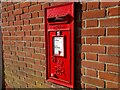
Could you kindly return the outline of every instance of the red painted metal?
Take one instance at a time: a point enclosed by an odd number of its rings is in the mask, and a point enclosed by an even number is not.
[[[47,62],[46,67],[46,79],[51,82],[66,86],[72,88],[74,88],[74,3],[67,3],[67,4],[55,6],[49,7],[45,9],[45,29],[46,47],[46,58]],[[57,48],[53,46],[55,45],[54,37],[58,37],[62,39],[60,40],[64,40],[60,42],[63,42],[62,47],[63,45],[63,50],[62,48],[60,52],[59,49],[55,49]],[[54,49],[59,51],[59,53],[65,53],[61,55],[60,54],[56,55],[55,54]],[[61,47],[56,47],[59,48]],[[59,43],[59,40],[58,41]]]

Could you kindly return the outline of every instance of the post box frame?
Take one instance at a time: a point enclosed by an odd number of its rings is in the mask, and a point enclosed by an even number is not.
[[[70,83],[66,83],[68,82],[65,83],[63,80],[63,82],[59,80],[56,79],[56,80],[53,78],[49,78],[49,68],[48,70],[49,66],[49,62],[50,64],[49,60],[48,56],[49,57],[48,51],[49,53],[49,48],[50,48],[48,44],[49,44],[49,40],[48,35],[50,32],[51,31],[47,30],[47,9],[52,8],[56,8],[60,6],[71,5],[72,5],[72,9],[73,7],[72,11],[72,15],[74,18],[74,3],[68,3],[64,4],[55,6],[52,6],[45,8],[45,18],[44,16],[45,20],[45,41],[46,55],[46,77],[47,81],[48,81],[62,85],[66,86],[70,88],[74,88],[74,19],[72,22],[70,35],[71,35],[70,39],[71,37],[71,41],[70,44],[72,45],[70,45],[72,53],[71,51],[71,65],[69,66],[71,66],[70,70],[71,68],[70,79]],[[65,52],[64,53],[65,55]]]

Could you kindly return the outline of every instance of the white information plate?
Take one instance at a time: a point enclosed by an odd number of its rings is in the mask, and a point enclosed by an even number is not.
[[[60,56],[64,56],[64,37],[60,36],[56,36],[58,37],[53,37],[53,41],[54,47],[53,45],[54,55]]]

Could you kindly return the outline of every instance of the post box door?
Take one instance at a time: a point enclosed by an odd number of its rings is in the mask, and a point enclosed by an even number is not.
[[[49,34],[49,38],[50,36],[49,41],[49,50],[50,54],[49,59],[50,57],[49,66],[50,69],[49,73],[49,77],[53,79],[63,81],[67,83],[70,83],[70,32],[66,30],[66,31],[64,30],[62,31],[50,31]],[[60,35],[57,35],[58,32],[60,32]]]

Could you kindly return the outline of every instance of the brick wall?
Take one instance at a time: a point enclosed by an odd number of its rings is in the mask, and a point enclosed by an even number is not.
[[[59,4],[64,4],[62,3],[53,3],[31,2],[21,3],[19,2],[6,2],[2,3],[2,20],[3,48],[3,52],[5,80],[6,84],[7,87],[18,88],[26,88],[24,87],[33,88],[65,88],[65,87],[46,81],[46,64],[45,49],[44,18],[44,8],[50,6],[58,5]],[[77,15],[76,21],[77,25],[77,28],[75,28],[76,34],[76,43],[75,41],[76,49],[76,56],[75,60],[76,64],[75,66],[76,70],[75,73],[76,77],[75,81],[76,87],[89,88],[118,88],[118,83],[119,73],[118,66],[119,68],[119,63],[118,59],[119,55],[118,48],[119,50],[118,40],[118,36],[119,32],[118,27],[118,4],[117,2],[107,3],[99,2],[96,2],[92,3],[77,3],[78,7],[76,6],[75,10]]]

